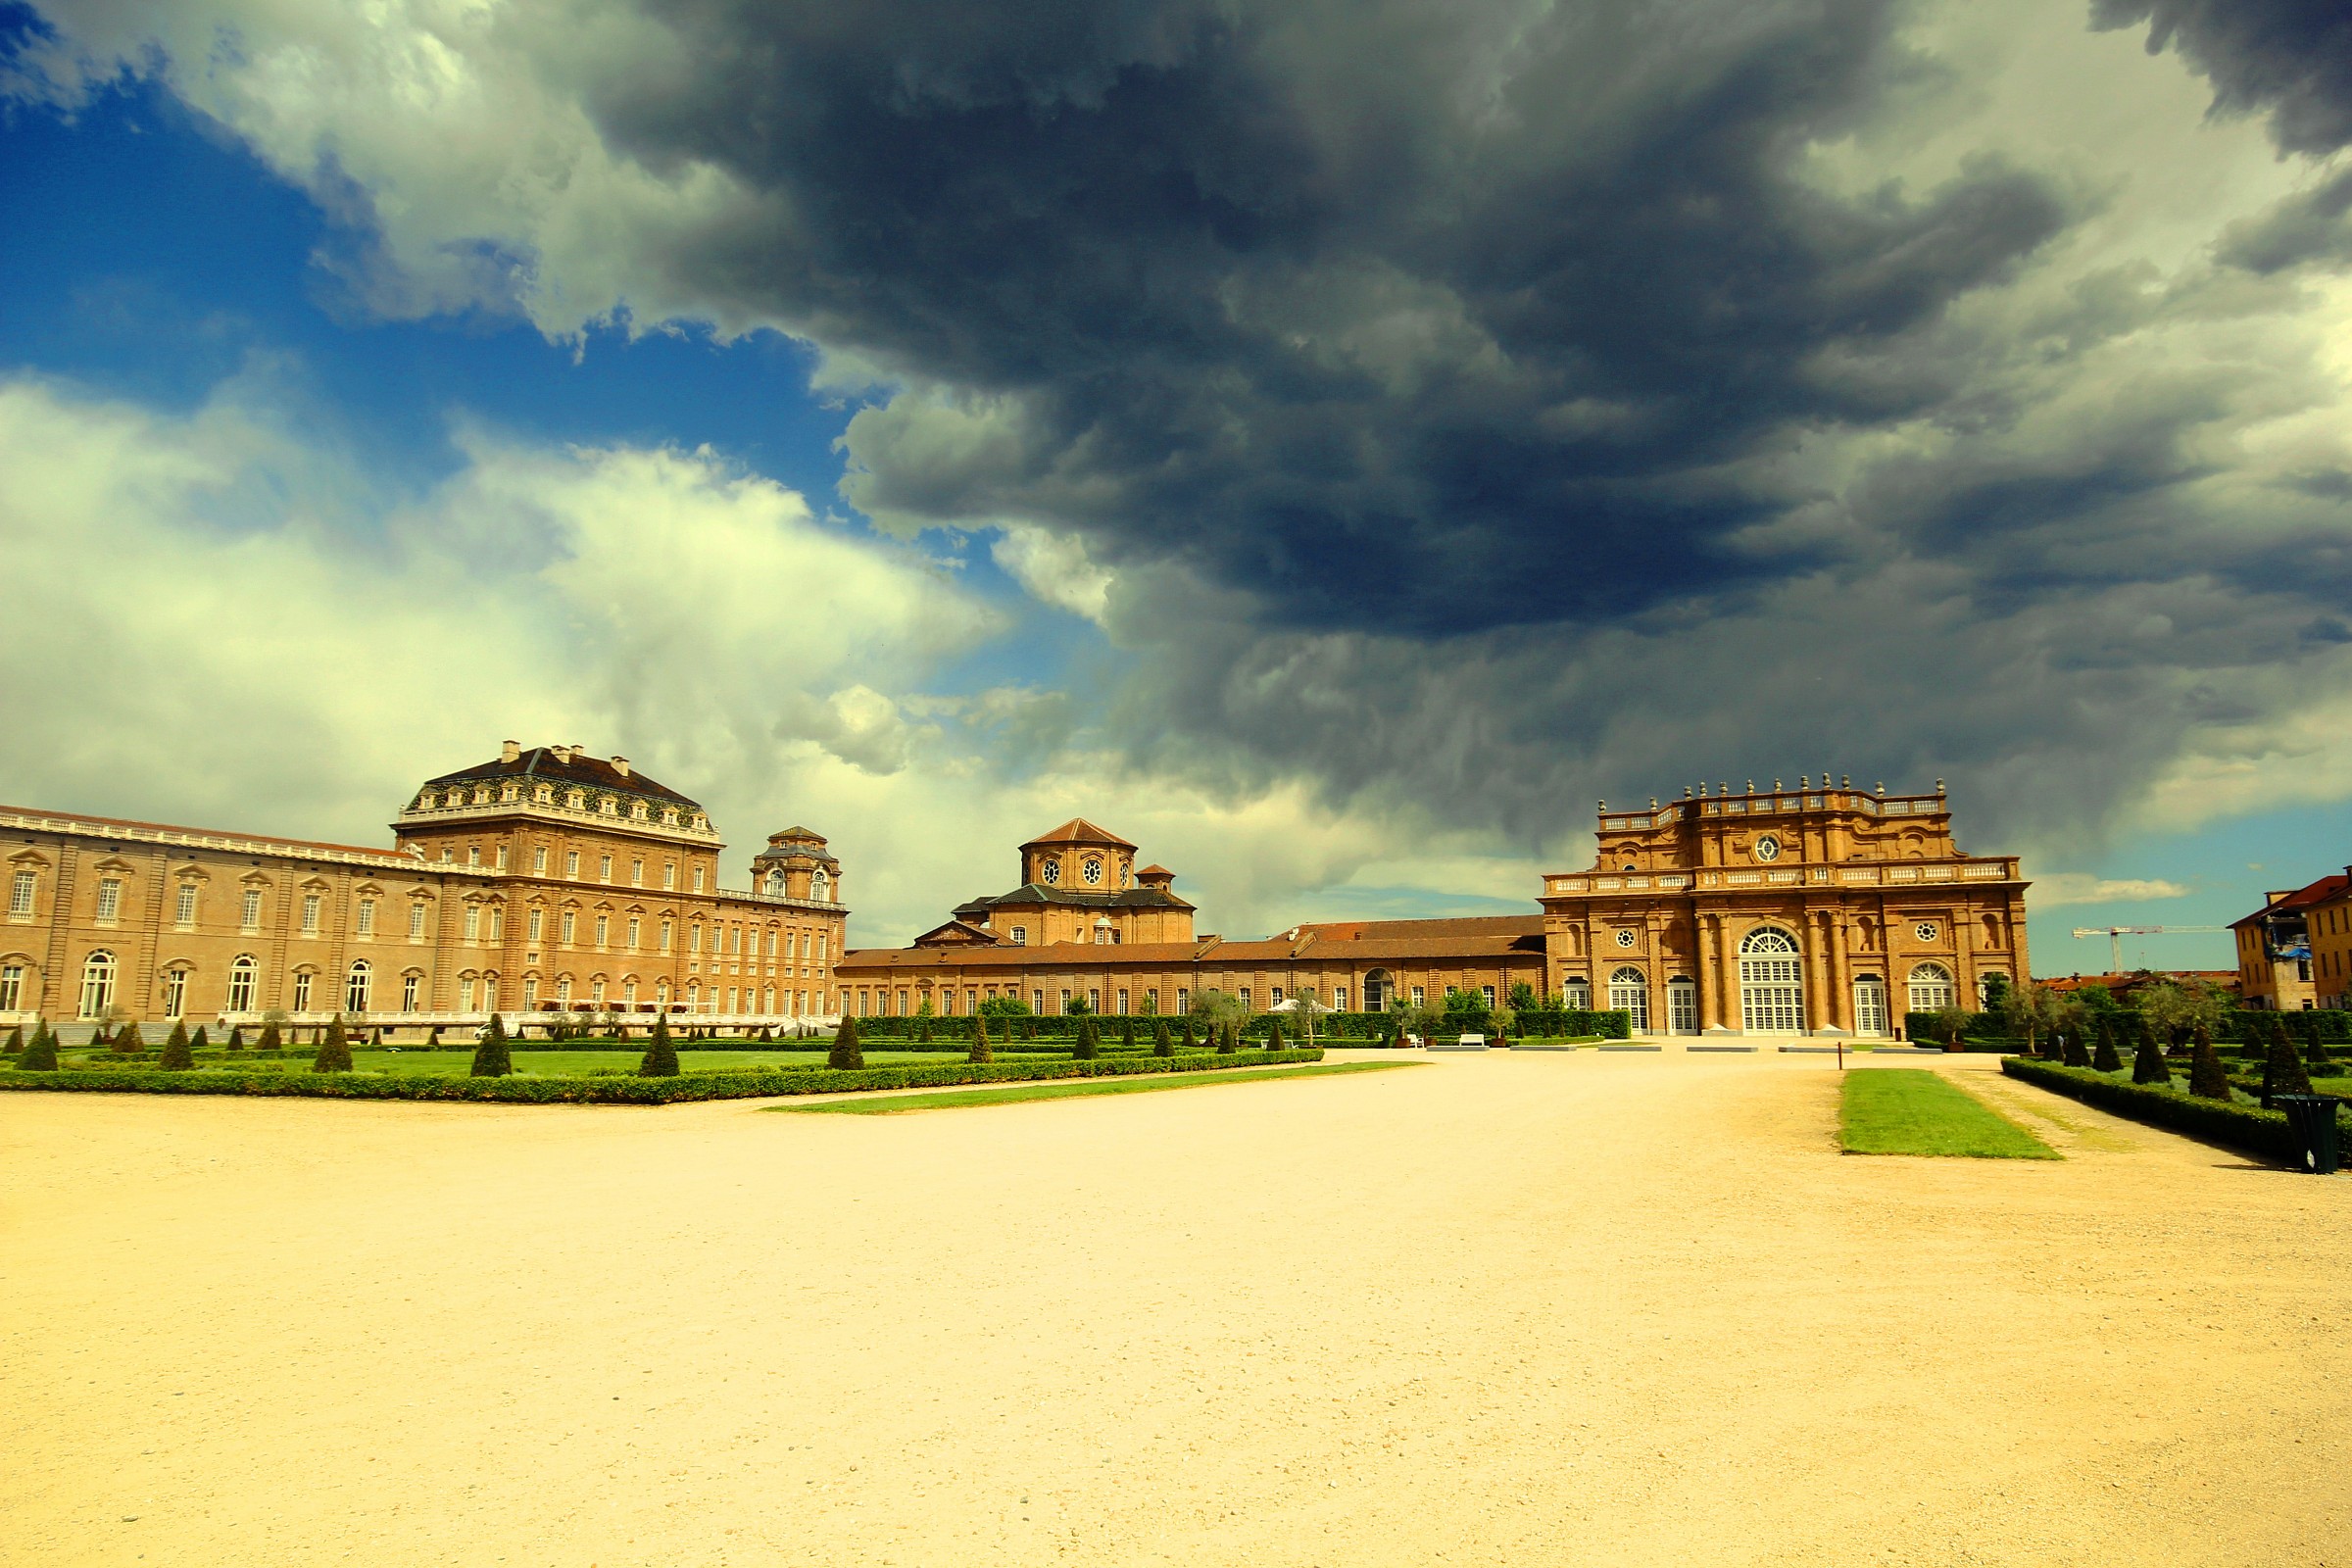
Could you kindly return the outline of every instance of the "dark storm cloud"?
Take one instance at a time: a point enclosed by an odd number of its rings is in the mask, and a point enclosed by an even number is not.
[[[1863,360],[2012,268],[2063,225],[2066,204],[2035,174],[1984,161],[1937,189],[1829,197],[1795,175],[1806,143],[1838,134],[1916,65],[1888,42],[1891,7],[1871,3],[1581,8],[1570,16],[1461,6],[732,6],[680,0],[662,13],[685,39],[692,80],[637,84],[600,106],[607,132],[652,161],[713,160],[774,198],[772,216],[682,261],[697,292],[806,322],[820,339],[961,393],[1017,398],[1018,416],[975,466],[969,443],[922,440],[919,399],[854,428],[858,501],[875,512],[956,523],[1018,514],[1079,528],[1112,562],[1176,556],[1216,580],[1259,591],[1285,622],[1437,630],[1631,608],[1749,576],[1759,564],[1722,542],[1760,509],[1709,473],[1791,420],[1896,417],[1938,394],[1933,386],[1814,374],[1822,355]]]
[[[2217,252],[2221,261],[2260,273],[2271,273],[2310,262],[2352,262],[2352,169],[2313,189],[2288,199],[2261,218],[2230,226]]]
[[[2217,113],[2268,113],[2272,136],[2282,150],[2319,155],[2352,143],[2352,10],[2339,0],[2093,0],[2094,25],[2112,28],[2147,24],[2150,53],[2174,46],[2213,84]]]

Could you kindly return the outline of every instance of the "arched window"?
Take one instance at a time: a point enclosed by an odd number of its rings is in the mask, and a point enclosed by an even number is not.
[[[345,999],[345,1011],[362,1014],[368,1010],[371,973],[368,960],[360,959],[353,962],[348,972]]]
[[[824,901],[829,899],[830,878],[826,872],[820,869],[812,873],[810,886],[812,899]]]
[[[1913,966],[1908,976],[1909,1010],[1916,1012],[1937,1012],[1954,1006],[1955,993],[1952,974],[1940,963],[1927,962]]]
[[[1567,1010],[1582,1011],[1590,1010],[1592,1005],[1592,990],[1590,984],[1581,977],[1572,977],[1564,980],[1562,988],[1562,1004]]]
[[[1642,970],[1633,966],[1622,966],[1611,973],[1608,986],[1609,1007],[1613,1010],[1628,1012],[1632,1032],[1638,1035],[1647,1033],[1649,1027],[1648,1006],[1648,988]]]
[[[233,1012],[254,1011],[258,987],[259,961],[253,955],[241,955],[233,960],[229,968],[226,999],[226,1010]]]
[[[1749,933],[1741,943],[1740,960],[1743,1032],[1764,1034],[1798,1033],[1803,1030],[1802,961],[1796,941],[1788,932],[1764,926]]]
[[[781,868],[773,868],[767,873],[766,890],[770,896],[781,897],[786,894],[786,874]]]
[[[85,960],[80,998],[79,1017],[91,1019],[103,1018],[113,1002],[116,978],[116,962],[111,951],[101,950],[90,953]]]

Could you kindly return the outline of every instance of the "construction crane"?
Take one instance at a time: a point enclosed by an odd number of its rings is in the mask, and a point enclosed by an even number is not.
[[[2111,940],[2111,965],[2109,973],[2123,973],[2122,936],[2129,934],[2172,934],[2216,933],[2230,930],[2226,926],[2201,925],[2197,926],[2114,926],[2099,928],[2075,928],[2072,934],[2076,939],[2103,935]]]

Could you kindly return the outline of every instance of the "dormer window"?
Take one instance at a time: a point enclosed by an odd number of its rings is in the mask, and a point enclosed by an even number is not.
[[[784,897],[786,892],[786,876],[782,869],[771,869],[767,875],[766,888],[769,895],[775,897]]]
[[[536,803],[542,805],[552,804],[554,799],[554,792],[551,786],[543,784],[536,787],[533,794],[533,798]]]
[[[586,799],[584,791],[574,789],[567,792],[565,798],[565,805],[569,809],[584,809]]]

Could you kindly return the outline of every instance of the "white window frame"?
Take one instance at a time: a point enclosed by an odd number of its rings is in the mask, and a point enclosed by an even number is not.
[[[105,877],[100,880],[96,896],[95,918],[99,923],[114,923],[120,916],[123,884],[121,878]]]
[[[299,1012],[308,1011],[312,1001],[313,973],[304,969],[293,976],[293,1010]]]
[[[189,971],[184,968],[172,968],[166,971],[163,978],[164,1017],[174,1019],[183,1016],[186,991]]]
[[[12,883],[10,912],[13,917],[28,917],[34,912],[38,882],[38,872],[28,869],[21,869],[15,873]]]
[[[365,1013],[370,1009],[372,973],[371,967],[366,959],[354,960],[347,972],[344,1010],[351,1013]]]
[[[247,1012],[255,1010],[259,988],[260,962],[252,955],[240,955],[229,964],[225,1010],[233,1012]]]
[[[102,949],[85,956],[77,1016],[86,1019],[102,1019],[113,1004],[117,975],[116,960],[111,951]]]
[[[197,917],[198,898],[198,885],[190,881],[180,883],[177,889],[174,916],[174,924],[183,929],[194,925]]]
[[[370,938],[374,935],[376,900],[369,898],[364,898],[358,902],[355,917],[355,934],[361,938]]]

